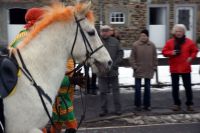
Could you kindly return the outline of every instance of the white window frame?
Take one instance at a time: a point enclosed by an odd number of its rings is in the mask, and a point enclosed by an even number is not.
[[[117,11],[119,12],[111,12],[110,15],[110,24],[125,24],[125,18],[126,20],[125,13],[123,12]],[[121,17],[116,17],[117,14],[121,14],[124,16]],[[117,18],[120,19],[121,19],[122,17],[123,21],[119,21],[117,22],[116,18],[117,20]],[[116,20],[114,21],[112,21],[112,17],[113,18]],[[113,16],[114,14],[114,17]]]

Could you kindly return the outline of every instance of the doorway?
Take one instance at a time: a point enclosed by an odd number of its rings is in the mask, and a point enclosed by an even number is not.
[[[167,37],[168,20],[168,11],[167,6],[150,6],[149,9],[148,25],[149,27],[149,36],[151,41],[154,42],[157,48],[162,48],[164,45],[166,41]]]
[[[8,16],[9,16],[8,21],[9,19],[8,24],[8,43],[11,43],[12,41],[15,37],[23,28],[26,22],[25,21],[25,16],[27,9],[15,8],[11,8],[13,9],[9,9]]]

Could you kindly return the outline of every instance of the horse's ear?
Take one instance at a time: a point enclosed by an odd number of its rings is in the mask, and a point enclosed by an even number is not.
[[[80,15],[86,15],[86,12],[87,14],[90,9],[92,4],[91,0],[88,2],[88,3],[83,5],[83,9],[82,7],[81,10],[79,10],[76,12]]]

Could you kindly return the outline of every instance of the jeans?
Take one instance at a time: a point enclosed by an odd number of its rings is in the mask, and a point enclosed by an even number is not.
[[[188,106],[193,105],[193,97],[191,85],[191,77],[190,73],[173,73],[171,74],[172,86],[172,96],[174,101],[174,105],[178,105],[179,106],[181,105],[181,101],[179,97],[179,76],[181,76],[183,81],[184,89],[185,87],[186,99],[186,103],[184,103]]]
[[[143,101],[143,106],[146,107],[150,107],[151,105],[151,101],[150,103],[151,99],[150,84],[150,79],[145,78],[144,80],[145,80],[144,92]],[[135,78],[135,106],[140,107],[141,105],[141,78]]]

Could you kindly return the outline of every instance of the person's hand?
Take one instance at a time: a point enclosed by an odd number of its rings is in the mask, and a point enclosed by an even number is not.
[[[180,50],[173,50],[173,51],[172,55],[176,56],[174,55],[179,55],[180,54]]]
[[[188,63],[191,63],[192,61],[192,57],[188,57],[187,60]]]
[[[70,83],[76,85],[81,86],[79,87],[84,88],[86,84],[86,78],[83,74],[82,72],[81,74],[81,69],[76,72],[74,74],[71,78],[70,76]]]

